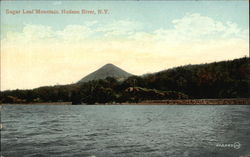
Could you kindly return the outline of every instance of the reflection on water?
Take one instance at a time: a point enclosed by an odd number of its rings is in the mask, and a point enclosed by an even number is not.
[[[2,155],[6,157],[30,157],[41,156],[88,157],[92,156],[101,157],[132,157],[136,156],[151,157],[164,157],[168,156],[173,157],[239,157],[245,155],[250,155],[250,106],[243,105],[223,106],[187,106],[183,105],[137,106],[128,105],[116,106],[115,105],[109,106],[96,105],[90,106],[73,106],[67,105],[63,106],[53,105],[7,105],[2,107],[1,116],[3,127],[1,133],[1,143]],[[240,144],[235,147],[235,143]]]

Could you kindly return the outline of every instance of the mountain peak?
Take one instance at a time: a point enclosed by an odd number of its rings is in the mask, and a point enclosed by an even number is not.
[[[118,67],[111,63],[108,63],[106,64],[97,70],[91,73],[80,80],[79,82],[87,82],[93,80],[104,79],[108,77],[112,77],[117,79],[118,80],[126,79],[128,77],[133,75],[129,73]]]
[[[101,67],[117,67],[115,65],[111,63],[108,63],[103,66]]]
[[[112,64],[112,63],[108,63],[103,66],[116,66]]]

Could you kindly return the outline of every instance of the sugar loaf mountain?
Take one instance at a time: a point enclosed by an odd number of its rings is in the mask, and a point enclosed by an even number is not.
[[[91,81],[93,80],[106,79],[107,77],[111,77],[121,81],[124,80],[129,77],[133,75],[116,66],[110,63],[105,65],[104,66],[97,70],[92,73],[91,73],[80,80],[78,83]]]
[[[67,104],[111,104],[142,103],[146,104],[148,103],[185,104],[250,104],[250,74],[249,57],[246,57],[237,59],[203,64],[181,66],[146,75],[139,76],[133,75],[118,67],[112,64],[107,64],[95,71],[84,77],[75,83],[66,85],[46,86],[28,90],[11,90],[1,91],[0,100],[2,104],[12,104],[10,103],[21,104],[48,103],[54,104],[67,102]]]

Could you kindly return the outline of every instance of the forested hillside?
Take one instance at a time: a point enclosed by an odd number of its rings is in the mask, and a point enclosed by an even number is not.
[[[23,103],[46,102],[71,102],[74,104],[88,103],[86,104],[103,103],[139,102],[145,100],[179,99],[220,98],[250,98],[250,75],[249,58],[243,58],[237,59],[230,61],[214,62],[214,63],[195,65],[186,65],[143,76],[132,76],[123,81],[119,81],[111,77],[101,80],[94,80],[87,82],[58,86],[52,86],[42,87],[30,90],[14,90],[1,92],[0,101],[3,103]]]
[[[148,88],[152,88],[162,90],[170,90],[179,91],[188,94],[192,98],[231,98],[246,97],[250,97],[250,69],[249,58],[242,58],[240,59],[236,59],[232,61],[226,61],[210,63],[211,64],[191,65],[183,66],[159,72],[155,74],[150,75],[143,78],[144,86]]]

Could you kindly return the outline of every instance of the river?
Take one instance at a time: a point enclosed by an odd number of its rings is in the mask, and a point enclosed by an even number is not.
[[[250,155],[250,106],[244,105],[140,105],[81,105],[77,106],[67,105],[2,105],[1,112],[1,122],[3,127],[1,131],[1,155],[5,157],[137,157],[135,156],[144,157],[237,157]]]

